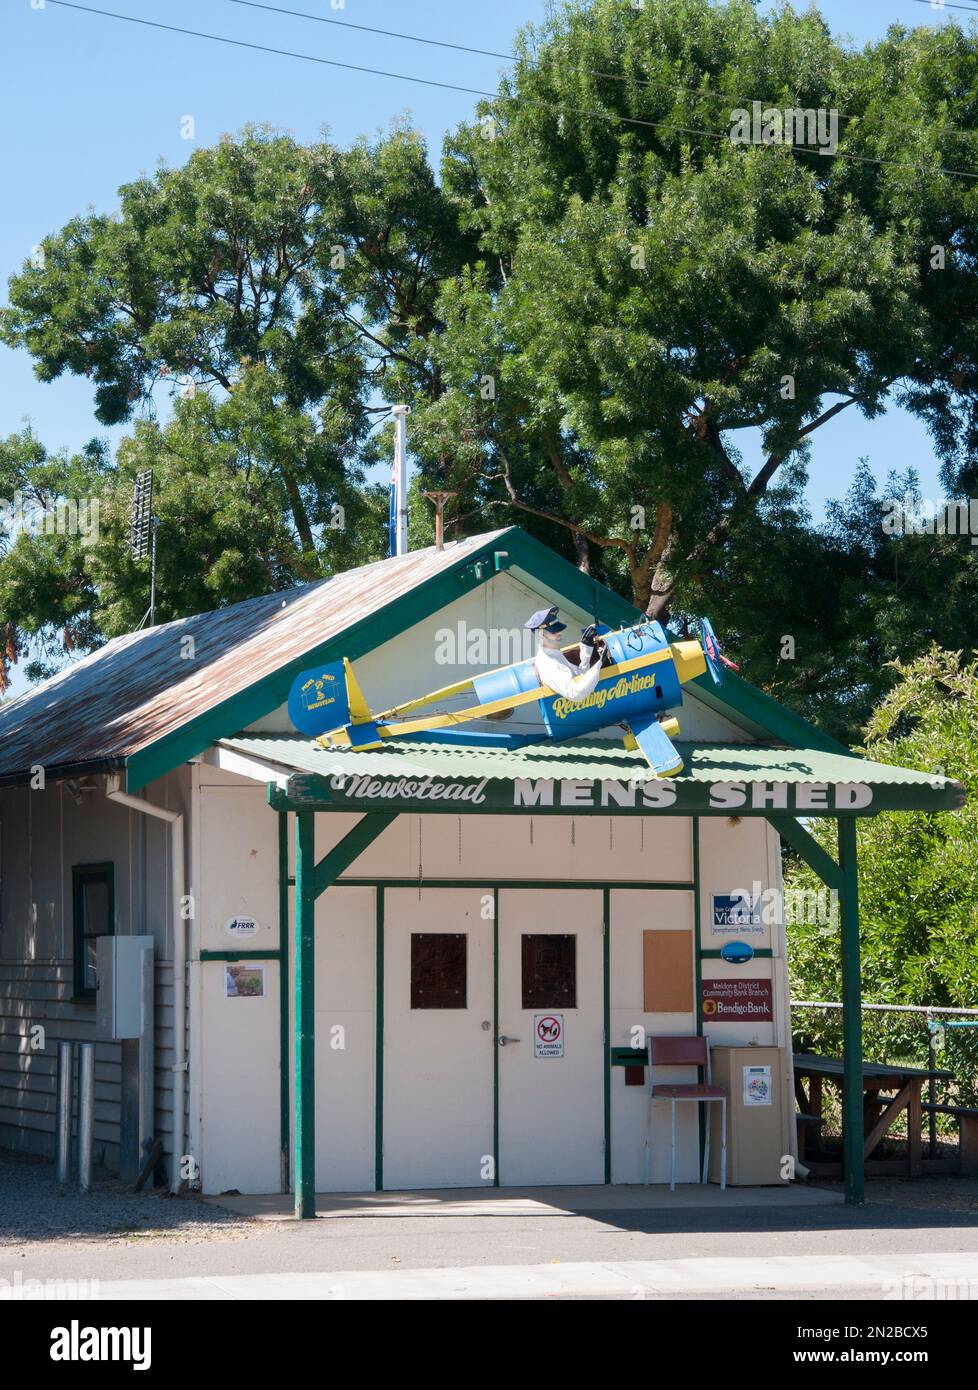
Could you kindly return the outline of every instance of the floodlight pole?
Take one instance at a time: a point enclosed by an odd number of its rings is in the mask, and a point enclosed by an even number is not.
[[[411,408],[404,403],[392,407],[391,413],[395,421],[394,462],[392,485],[394,505],[392,511],[391,555],[405,555],[408,550],[408,491],[407,468],[407,429],[406,418]]]

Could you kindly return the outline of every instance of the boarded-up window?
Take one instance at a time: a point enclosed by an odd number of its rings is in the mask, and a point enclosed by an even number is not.
[[[527,934],[522,936],[522,1009],[539,1009],[576,1008],[576,935]]]
[[[414,1009],[463,1009],[467,1007],[467,936],[463,934],[441,933],[412,933],[411,938],[411,962],[410,1007]]]
[[[661,1013],[690,1013],[694,1008],[692,933],[687,931],[645,930],[643,934],[644,1008],[646,1012]]]

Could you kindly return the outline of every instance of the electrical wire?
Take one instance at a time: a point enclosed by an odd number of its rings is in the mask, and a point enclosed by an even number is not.
[[[71,0],[45,0],[49,5],[206,40],[245,49],[360,73],[379,76],[482,97],[495,101],[501,99],[499,93],[345,62],[167,24],[161,22],[78,4]],[[794,154],[816,155],[820,158],[843,159],[867,165],[902,168],[921,173],[936,173],[978,181],[978,172],[876,157],[863,156],[847,151],[829,151],[791,144],[784,147]],[[666,121],[653,121],[606,112],[574,108],[562,109],[548,103],[536,102],[535,104],[563,115],[584,116],[668,132],[672,136],[685,135],[729,142],[729,133],[711,131],[696,127],[678,126]]]
[[[322,24],[327,24],[425,45],[449,49],[474,55],[499,58],[508,63],[520,62],[519,55],[488,50],[462,44],[448,42],[399,31],[393,31],[267,4],[254,0],[228,0],[233,4],[282,16],[297,18]],[[753,100],[740,94],[692,83],[680,83],[668,88],[671,93],[690,92],[699,97],[712,97],[718,100],[740,102]],[[584,69],[585,75],[641,87],[652,87],[662,91],[664,84],[655,79],[638,78],[630,74],[610,73],[602,70]],[[978,131],[943,126],[940,133],[972,138],[978,135]],[[887,121],[888,129],[920,130],[919,123]],[[864,116],[836,111],[837,119],[858,122],[864,120]],[[921,0],[921,3],[930,4],[932,0]]]
[[[231,3],[254,9],[267,11],[274,14],[300,18],[311,21],[427,45],[440,47],[481,56],[500,58],[507,62],[516,61],[516,56],[512,54],[502,53],[396,31],[392,31],[331,17],[311,14],[260,3],[256,0],[230,0]]]

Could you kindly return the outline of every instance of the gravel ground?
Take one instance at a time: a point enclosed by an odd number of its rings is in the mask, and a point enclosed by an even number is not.
[[[82,1193],[76,1185],[61,1186],[56,1182],[54,1164],[35,1157],[0,1153],[0,1249],[36,1241],[89,1241],[130,1243],[157,1240],[195,1241],[244,1237],[256,1230],[254,1222],[207,1203],[192,1195],[173,1198],[161,1190],[136,1193],[112,1178],[96,1179],[90,1192]]]
[[[951,1175],[941,1175],[914,1179],[884,1178],[867,1179],[865,1191],[867,1203],[893,1205],[924,1211],[941,1211],[978,1217],[978,1179]],[[814,1185],[828,1187],[832,1185],[820,1181]]]

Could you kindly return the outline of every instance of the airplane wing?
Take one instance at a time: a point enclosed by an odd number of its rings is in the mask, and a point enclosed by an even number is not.
[[[658,719],[653,715],[646,717],[638,717],[630,718],[627,726],[643,754],[656,775],[662,777],[675,775],[683,771],[683,761]]]

